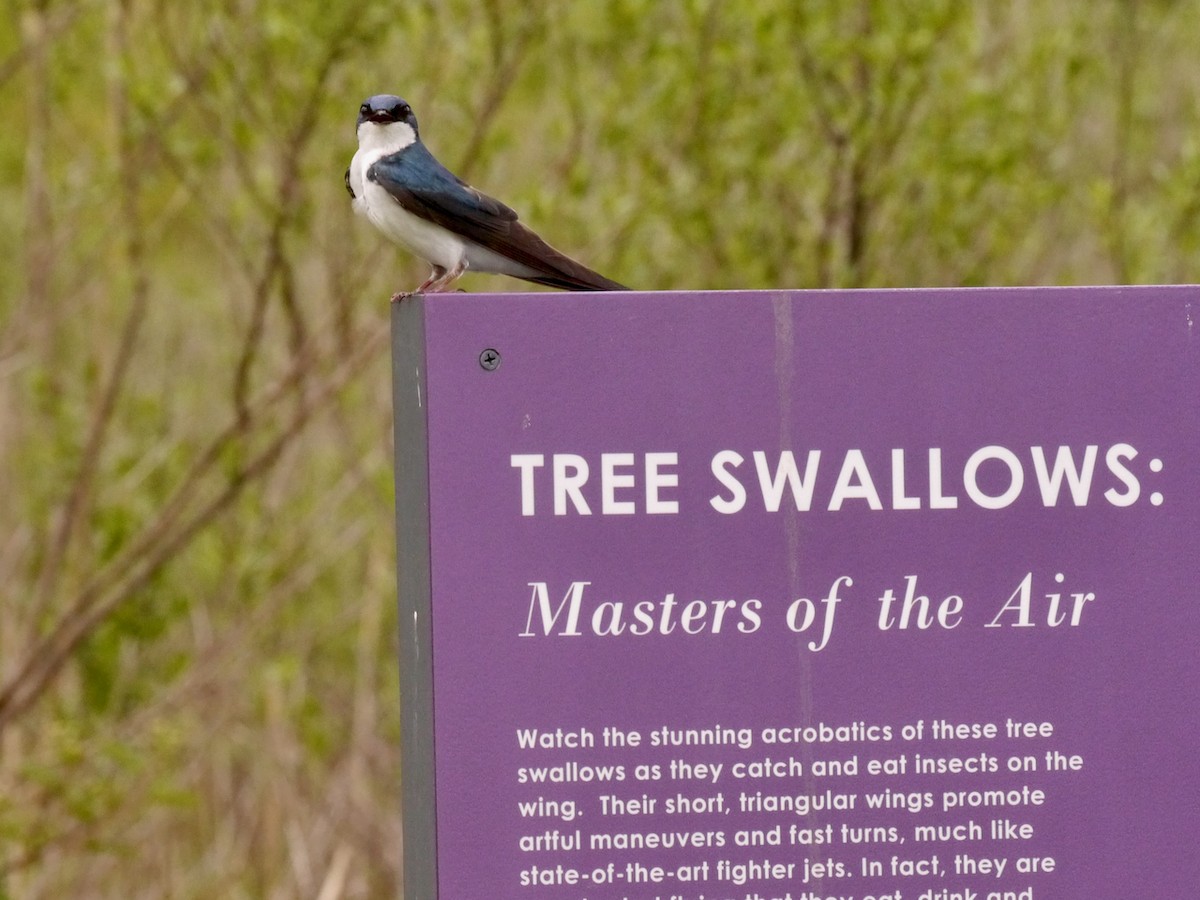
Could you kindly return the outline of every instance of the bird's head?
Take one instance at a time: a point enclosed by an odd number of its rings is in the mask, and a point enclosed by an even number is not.
[[[398,150],[416,141],[418,134],[417,120],[410,105],[400,97],[388,94],[381,94],[367,98],[360,106],[357,121],[357,130],[360,146],[367,144],[390,147]]]

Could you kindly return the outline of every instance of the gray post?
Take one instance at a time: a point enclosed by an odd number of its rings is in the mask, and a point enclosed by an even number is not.
[[[428,445],[424,298],[415,297],[392,305],[392,343],[396,519],[399,599],[400,661],[402,715],[401,758],[403,845],[403,896],[408,900],[435,900],[437,893],[433,719],[433,691],[428,462]]]

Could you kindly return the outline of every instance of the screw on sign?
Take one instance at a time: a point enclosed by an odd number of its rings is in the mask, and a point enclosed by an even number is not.
[[[499,367],[501,360],[500,354],[495,349],[489,348],[482,351],[479,356],[479,362],[482,368],[488,371],[494,371]]]

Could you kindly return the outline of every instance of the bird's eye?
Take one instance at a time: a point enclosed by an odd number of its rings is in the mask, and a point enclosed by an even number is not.
[[[363,103],[360,107],[360,115],[369,115],[371,111],[371,106],[367,103]]]
[[[411,109],[407,104],[398,104],[389,110],[390,114],[398,121],[407,118],[411,113]]]

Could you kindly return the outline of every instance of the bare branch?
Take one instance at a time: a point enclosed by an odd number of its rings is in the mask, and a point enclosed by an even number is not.
[[[176,503],[172,503],[155,522],[146,527],[134,553],[126,555],[127,565],[115,573],[111,568],[84,587],[50,633],[33,645],[18,671],[0,691],[0,732],[35,704],[69,660],[72,654],[120,604],[147,586],[151,579],[204,529],[226,512],[247,487],[262,478],[274,465],[288,445],[309,425],[315,413],[332,403],[360,371],[386,344],[388,329],[382,326],[359,344],[358,353],[344,361],[308,403],[297,408],[271,441],[230,476],[225,486],[189,517],[175,524]],[[237,421],[224,433],[227,438],[244,432],[244,427]],[[226,445],[226,440],[204,455],[205,461],[214,459]],[[276,401],[288,391],[277,387],[267,399]],[[300,376],[294,371],[284,382],[295,382]],[[193,484],[196,478],[187,478],[184,483]]]
[[[511,16],[508,7],[503,14],[496,0],[490,0],[484,5],[488,20],[491,52],[491,72],[484,81],[487,89],[473,117],[474,127],[456,167],[462,178],[469,181],[473,170],[480,160],[486,141],[506,98],[513,88],[518,71],[524,62],[532,39],[536,34],[526,14],[516,29],[515,35],[508,34],[505,24]]]
[[[110,72],[109,91],[119,171],[121,220],[125,228],[125,262],[131,274],[130,303],[113,363],[91,423],[77,472],[60,516],[47,559],[42,564],[38,594],[38,608],[43,607],[48,599],[58,573],[68,552],[72,534],[85,509],[119,397],[124,386],[148,306],[149,285],[139,195],[139,170],[135,140],[132,136],[126,87],[120,66],[112,66]],[[127,5],[115,2],[110,8],[109,51],[115,58],[122,58],[127,50]],[[34,614],[32,621],[37,622],[41,615]]]
[[[61,6],[52,13],[45,9],[32,10],[27,14],[37,16],[40,20],[34,25],[38,30],[36,41],[32,43],[28,40],[22,42],[21,46],[0,63],[0,89],[35,57],[39,50],[39,44],[47,44],[56,40],[73,26],[78,17],[91,5],[99,5],[95,3],[79,2]]]

